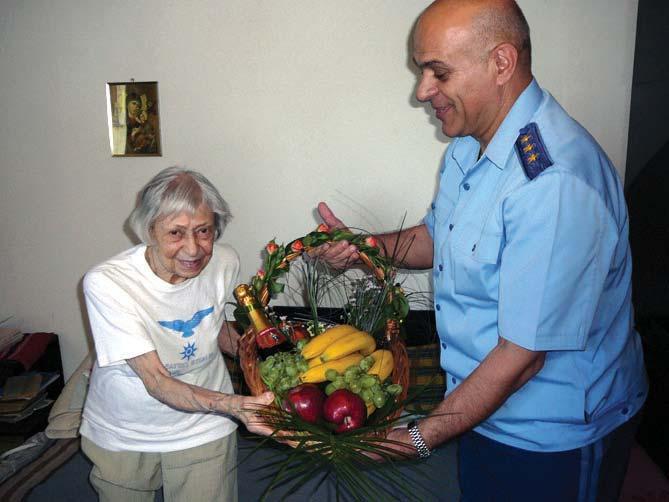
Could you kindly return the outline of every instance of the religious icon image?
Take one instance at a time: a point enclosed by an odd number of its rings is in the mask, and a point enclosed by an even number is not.
[[[107,99],[110,141],[112,156],[161,156],[158,102],[158,82],[131,82],[107,83]]]

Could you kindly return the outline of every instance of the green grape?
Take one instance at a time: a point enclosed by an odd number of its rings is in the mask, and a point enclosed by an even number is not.
[[[328,396],[334,392],[337,388],[334,383],[335,382],[330,382],[325,388],[325,392]]]
[[[368,403],[372,402],[373,398],[373,393],[368,389],[363,389],[360,394],[360,397],[367,403]]]
[[[348,368],[347,368],[344,374],[344,378],[346,382],[350,384],[351,382],[356,381],[359,379],[360,375],[360,371],[358,367],[356,366],[352,366]]]
[[[292,388],[292,383],[291,379],[287,377],[283,377],[279,382],[277,387],[279,391],[280,392],[284,392]]]
[[[300,380],[298,376],[295,376],[290,379],[290,388],[292,388],[297,386],[300,384]]]
[[[308,364],[306,361],[302,360],[297,363],[297,367],[299,372],[302,373],[306,372],[309,369]]]
[[[359,366],[362,371],[366,372],[373,366],[374,362],[374,358],[370,356],[366,356],[360,361]]]
[[[296,347],[298,351],[301,351],[308,342],[308,340],[304,339],[302,339],[297,342]]]
[[[358,395],[361,391],[362,390],[360,384],[356,381],[349,383],[349,390],[354,393]]]
[[[340,389],[347,388],[347,383],[342,379],[336,379],[335,381],[331,382],[336,389]]]
[[[403,389],[401,385],[397,384],[392,384],[387,386],[385,390],[391,395],[395,396],[399,395],[402,391]]]
[[[373,393],[377,393],[382,392],[383,389],[382,388],[380,384],[381,383],[376,383],[370,387],[370,389]]]
[[[298,370],[295,365],[288,365],[290,366],[286,366],[285,371],[286,375],[293,377],[297,375],[298,371]]]
[[[361,387],[366,388],[370,388],[377,383],[377,381],[374,376],[370,375],[365,375],[360,378],[360,383]]]
[[[260,370],[262,376],[266,376],[269,372],[270,369],[268,365],[267,365],[264,360],[259,366]]]
[[[380,408],[384,406],[387,400],[387,396],[385,393],[381,392],[382,393],[377,393],[373,394],[373,401],[374,405],[378,408]]]
[[[331,368],[327,370],[326,369],[325,376],[329,381],[333,381],[337,379],[339,377],[339,373],[335,370]]]
[[[351,375],[359,376],[361,373],[361,369],[356,365],[352,365],[347,368],[344,373],[345,376],[350,374]]]

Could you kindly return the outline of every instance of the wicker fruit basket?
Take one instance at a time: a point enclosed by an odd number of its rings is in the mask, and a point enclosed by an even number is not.
[[[392,383],[401,385],[403,391],[395,398],[398,405],[387,418],[392,420],[401,414],[409,385],[409,361],[404,343],[400,337],[400,325],[409,308],[400,286],[392,284],[395,274],[395,268],[391,260],[382,255],[373,237],[352,233],[347,230],[337,230],[331,231],[322,225],[317,230],[284,246],[278,246],[273,240],[267,245],[264,266],[252,280],[251,285],[260,304],[264,307],[268,305],[272,294],[282,291],[283,286],[276,281],[282,275],[288,272],[291,262],[315,247],[326,242],[345,240],[358,246],[361,260],[380,286],[388,286],[386,301],[398,306],[396,315],[386,319],[383,336],[377,338],[377,347],[390,350],[393,356],[394,366],[390,377]],[[241,338],[239,348],[240,366],[248,387],[253,395],[258,395],[268,390],[260,374],[258,351],[254,330],[249,326]]]

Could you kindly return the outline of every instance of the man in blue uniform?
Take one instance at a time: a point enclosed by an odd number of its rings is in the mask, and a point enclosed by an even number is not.
[[[532,77],[529,26],[514,0],[437,0],[421,16],[415,28],[413,58],[422,72],[416,93],[418,100],[431,103],[446,135],[453,138],[444,157],[439,190],[423,224],[403,232],[399,239],[414,239],[404,265],[410,268],[433,268],[436,320],[441,343],[441,364],[447,374],[449,390],[435,413],[389,436],[407,445],[403,450],[426,458],[437,447],[459,436],[459,477],[464,500],[614,500],[621,486],[639,413],[647,392],[640,339],[632,327],[631,272],[627,214],[620,179],[600,146]],[[321,248],[320,253],[335,265],[356,261],[357,250],[345,242]],[[318,208],[326,224],[343,225],[322,202]],[[378,236],[391,250],[398,235],[392,233]]]

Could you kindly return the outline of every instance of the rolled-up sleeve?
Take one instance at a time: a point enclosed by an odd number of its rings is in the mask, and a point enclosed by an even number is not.
[[[617,234],[611,217],[599,194],[577,177],[553,168],[508,196],[503,205],[503,217],[506,242],[501,258],[499,293],[499,316],[498,327],[500,336],[529,350],[582,350],[604,285]]]

